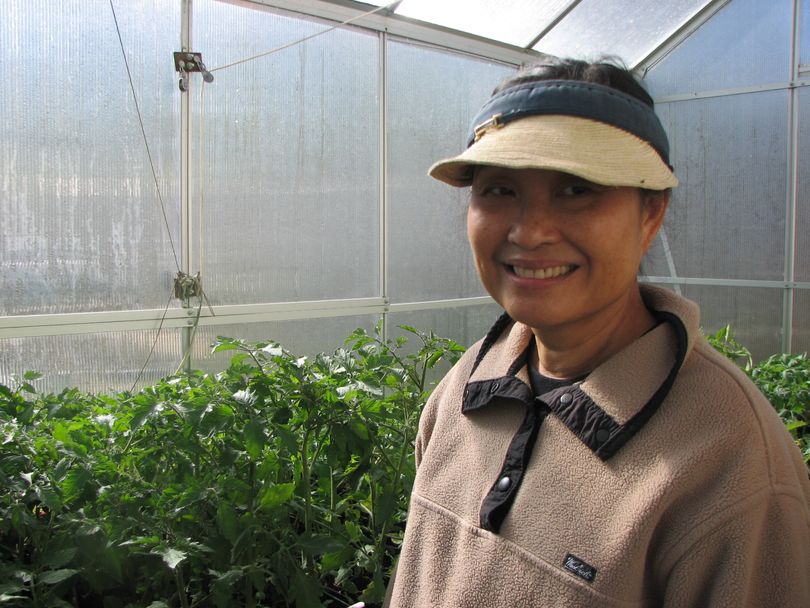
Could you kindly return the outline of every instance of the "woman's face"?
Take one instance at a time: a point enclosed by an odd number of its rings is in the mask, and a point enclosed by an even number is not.
[[[601,186],[569,174],[547,170],[476,167],[467,218],[468,234],[479,275],[487,291],[513,318],[537,330],[572,327],[581,322],[599,322],[600,316],[613,314],[638,294],[636,275],[641,260],[662,222],[668,199],[662,195],[644,203],[641,191],[635,188]]]

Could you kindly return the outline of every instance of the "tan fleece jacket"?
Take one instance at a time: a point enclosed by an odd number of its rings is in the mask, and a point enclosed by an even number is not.
[[[750,607],[809,608],[810,600],[810,482],[799,452],[770,404],[738,368],[713,350],[698,333],[698,306],[668,291],[644,286],[642,295],[664,322],[591,373],[583,382],[544,395],[534,403],[524,361],[532,335],[528,327],[510,322],[470,350],[435,390],[423,413],[416,448],[418,468],[403,547],[387,604],[392,608],[616,607],[741,608]],[[516,456],[526,444],[522,440],[531,408],[540,413],[536,439],[526,463]]]

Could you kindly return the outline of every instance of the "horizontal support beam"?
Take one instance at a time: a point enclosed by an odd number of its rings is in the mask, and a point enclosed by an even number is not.
[[[165,328],[180,328],[192,326],[197,322],[198,308],[176,308],[157,309],[55,314],[28,315],[0,317],[0,338],[5,338],[136,330],[154,330],[161,326]],[[199,325],[220,325],[370,314],[381,314],[387,309],[384,298],[359,298],[357,299],[258,304],[213,306],[213,315],[207,305],[199,309]]]
[[[756,280],[734,279],[704,278],[695,278],[652,276],[643,276],[639,278],[640,282],[668,284],[691,285],[698,285],[722,287],[738,287],[757,288],[780,289],[795,289],[799,290],[810,289],[810,282],[801,282],[777,280]]]
[[[806,80],[800,80],[792,82],[785,82],[751,86],[686,93],[655,98],[654,101],[657,104],[669,103],[730,96],[754,93],[800,88],[810,86],[810,81]]]
[[[213,314],[207,306],[199,308],[177,308],[96,312],[8,316],[0,318],[0,339],[56,335],[140,330],[155,330],[159,327],[175,329],[193,326],[196,322],[201,326],[217,326],[253,323],[411,312],[479,306],[495,303],[488,295],[465,298],[410,302],[391,304],[383,298],[359,298],[355,299],[212,306]],[[638,280],[647,283],[777,289],[810,290],[810,282],[800,282],[732,279],[644,276]]]

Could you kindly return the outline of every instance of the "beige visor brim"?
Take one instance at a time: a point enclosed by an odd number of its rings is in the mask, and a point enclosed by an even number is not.
[[[597,184],[612,186],[628,186],[656,190],[662,190],[678,186],[678,181],[670,168],[650,144],[629,132],[598,121],[563,115],[539,115],[518,119],[503,126],[491,127],[461,155],[435,163],[428,172],[431,177],[457,187],[469,186],[472,182],[473,166],[484,165],[516,169],[540,169],[555,170],[575,175]]]

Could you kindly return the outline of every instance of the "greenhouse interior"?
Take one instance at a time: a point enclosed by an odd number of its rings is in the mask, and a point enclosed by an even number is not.
[[[253,357],[282,349],[312,361],[317,354],[409,338],[404,353],[416,353],[420,334],[426,348],[467,348],[483,336],[503,311],[479,282],[465,225],[469,189],[449,187],[427,176],[431,163],[462,151],[470,122],[499,81],[548,56],[619,60],[641,79],[669,136],[672,165],[678,178],[664,223],[641,266],[639,281],[665,287],[700,304],[702,330],[709,335],[728,327],[755,363],[777,353],[797,355],[810,350],[810,93],[810,0],[376,0],[12,0],[4,2],[0,27],[2,134],[0,141],[0,382],[8,395],[49,395],[73,389],[100,397],[120,392],[132,395],[182,373],[225,374],[235,351]],[[172,596],[142,592],[140,599],[103,606],[229,605],[224,583],[250,576],[219,565],[215,589],[195,602],[176,590],[192,584],[178,579],[198,544],[172,545],[144,534],[137,538],[167,565]],[[67,548],[29,577],[0,588],[0,605],[84,605],[52,595],[79,572]],[[276,586],[297,590],[288,606],[348,605],[352,592],[377,600],[388,570],[377,570],[346,592],[335,583],[317,600],[296,570]],[[260,496],[267,512],[293,495],[292,485],[279,482]],[[242,512],[214,508],[225,536],[236,543],[235,525]],[[76,434],[64,424],[51,431],[75,451]],[[26,590],[39,579],[49,592],[31,600]],[[51,516],[36,505],[19,518]],[[230,605],[263,605],[264,590],[245,602]],[[235,397],[249,403],[256,396],[242,390]],[[313,533],[307,542],[332,545]],[[103,588],[102,574],[88,583]]]
[[[393,7],[347,2],[118,1],[108,2],[14,2],[4,10],[1,45],[6,75],[2,88],[3,140],[0,379],[37,369],[42,387],[112,390],[147,384],[185,365],[211,370],[225,362],[209,353],[215,336],[272,339],[301,354],[332,350],[356,327],[372,328],[382,318],[389,333],[404,323],[470,344],[482,336],[499,312],[476,278],[464,229],[464,195],[425,176],[430,163],[460,150],[471,117],[501,78],[546,54],[581,57],[615,55],[642,75],[671,140],[673,161],[679,180],[666,222],[643,267],[646,281],[666,285],[699,302],[706,332],[729,325],[756,357],[810,349],[810,212],[805,193],[810,184],[807,149],[803,71],[810,48],[809,6],[807,2],[741,0],[632,3],[583,1],[442,2],[406,0]],[[213,81],[207,83],[196,66],[186,73],[176,70],[174,52],[197,52]],[[200,281],[187,297],[175,297],[177,275]]]

